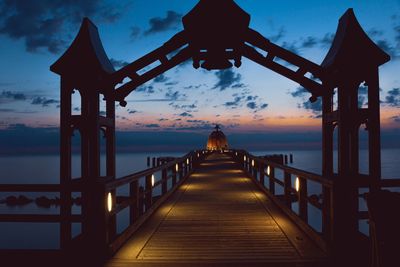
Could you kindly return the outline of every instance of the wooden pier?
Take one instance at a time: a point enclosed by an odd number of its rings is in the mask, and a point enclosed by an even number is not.
[[[158,210],[138,232],[134,234],[109,262],[106,266],[190,266],[204,266],[205,264],[215,266],[244,266],[260,266],[267,263],[273,266],[294,266],[300,263],[315,266],[324,263],[327,259],[326,254],[285,215],[277,207],[256,185],[240,167],[229,154],[214,153],[207,157],[195,172],[190,175],[173,196],[167,202],[160,206]]]

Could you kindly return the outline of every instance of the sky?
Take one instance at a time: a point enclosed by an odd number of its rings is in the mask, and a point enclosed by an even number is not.
[[[3,146],[10,141],[10,136],[20,136],[35,140],[29,133],[53,134],[59,125],[60,77],[49,70],[49,66],[59,58],[72,42],[78,31],[83,17],[89,17],[97,26],[105,50],[116,70],[157,48],[182,29],[181,17],[195,6],[197,0],[118,0],[84,0],[80,1],[48,0],[25,1],[21,0],[0,0],[0,142]],[[284,144],[290,137],[310,133],[316,136],[321,130],[321,105],[308,102],[309,95],[296,83],[270,70],[244,59],[241,67],[220,71],[195,70],[188,61],[139,87],[127,97],[128,106],[124,107],[117,106],[117,132],[156,133],[163,134],[173,132],[187,133],[180,138],[189,138],[191,134],[209,133],[215,124],[220,124],[225,133],[246,138],[246,134],[261,134],[283,136],[279,143]],[[237,4],[251,15],[250,26],[275,43],[318,64],[322,62],[330,47],[340,16],[349,8],[353,8],[360,23],[371,39],[392,56],[392,60],[380,68],[381,104],[381,121],[383,136],[391,136],[393,143],[400,134],[400,14],[400,0],[374,1],[370,0],[334,1],[292,1],[236,0]],[[79,94],[73,94],[73,114],[79,114]],[[365,90],[360,90],[360,103],[365,104]],[[43,148],[46,141],[39,142]],[[312,142],[321,142],[319,137]]]

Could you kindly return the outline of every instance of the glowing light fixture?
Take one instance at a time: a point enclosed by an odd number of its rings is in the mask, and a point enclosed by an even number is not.
[[[238,154],[236,151],[235,155],[237,156]]]
[[[270,174],[270,166],[267,166],[267,172],[266,170],[268,177]]]
[[[177,172],[179,170],[179,166],[180,165],[176,164],[175,169]]]
[[[255,163],[254,159],[253,161],[252,159],[252,167],[254,167]]]
[[[156,176],[152,175],[151,180],[152,188],[154,186],[155,182],[155,177]]]
[[[197,157],[201,156],[199,155],[201,154],[197,153]]]
[[[189,157],[186,161],[187,164],[189,164]]]
[[[112,195],[110,191],[107,195],[107,208],[108,212],[111,212],[112,210]]]
[[[299,177],[296,177],[295,182],[295,189],[298,193],[299,192],[300,186],[300,182]]]
[[[244,160],[245,162],[247,158],[245,157],[247,156],[244,156]]]

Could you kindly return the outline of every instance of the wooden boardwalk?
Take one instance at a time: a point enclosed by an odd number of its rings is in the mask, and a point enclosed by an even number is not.
[[[224,154],[212,154],[201,165],[175,193],[157,211],[149,220],[120,250],[105,266],[285,266],[323,266],[326,258],[325,254],[275,206],[228,156]]]

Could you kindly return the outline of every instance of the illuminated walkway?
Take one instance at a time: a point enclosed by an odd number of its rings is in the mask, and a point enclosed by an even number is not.
[[[202,163],[200,167],[152,217],[121,249],[106,266],[260,266],[264,266],[269,263],[273,266],[297,266],[302,262],[301,266],[315,266],[322,262],[324,255],[288,218],[272,204],[258,188],[235,164],[227,155],[213,154]]]

